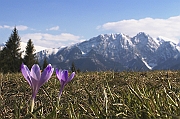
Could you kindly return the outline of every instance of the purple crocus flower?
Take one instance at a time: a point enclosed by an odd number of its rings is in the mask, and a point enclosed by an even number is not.
[[[32,90],[32,98],[31,113],[33,110],[34,104],[34,100],[39,89],[44,83],[48,81],[53,73],[54,69],[55,68],[52,68],[51,64],[47,65],[47,66],[44,70],[42,74],[41,75],[41,71],[40,68],[38,64],[34,64],[31,69],[31,72],[26,65],[22,64],[21,67],[21,71],[25,79],[26,79],[30,86]]]
[[[61,70],[56,69],[56,75],[59,80],[61,84],[60,92],[59,93],[59,97],[58,95],[59,99],[59,101],[62,94],[63,88],[64,90],[65,85],[73,79],[75,75],[75,72],[73,72],[68,78],[68,70],[63,70],[59,69]]]

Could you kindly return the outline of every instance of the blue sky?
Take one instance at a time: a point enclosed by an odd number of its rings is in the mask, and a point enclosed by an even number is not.
[[[15,25],[17,27],[21,41],[26,42],[31,38],[33,42],[36,45],[42,46],[50,48],[65,46],[69,45],[86,40],[87,40],[100,34],[111,33],[123,33],[131,36],[135,36],[139,32],[145,32],[151,36],[155,38],[159,36],[162,36],[170,39],[174,42],[178,43],[180,38],[180,2],[177,0],[124,0],[50,0],[52,1],[46,0],[0,0],[0,43],[7,41]]]

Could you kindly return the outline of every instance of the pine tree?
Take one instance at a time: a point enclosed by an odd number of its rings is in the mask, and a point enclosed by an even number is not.
[[[35,52],[34,45],[31,39],[29,39],[29,41],[27,43],[25,54],[24,59],[24,63],[29,67],[27,68],[31,68],[33,64],[37,63],[35,64],[39,63],[38,62],[36,58],[36,54],[33,52]]]
[[[18,72],[20,70],[20,66],[22,62],[21,54],[22,54],[20,47],[20,38],[18,34],[18,32],[16,28],[17,27],[15,27],[12,32],[11,36],[10,36],[8,41],[6,42],[5,46],[1,52],[0,54],[1,56],[0,55],[1,60],[0,63],[1,67],[1,71],[5,72],[3,73],[12,72]]]
[[[48,65],[47,58],[44,58],[44,60],[42,68],[44,70],[47,66]]]
[[[76,72],[76,68],[74,62],[72,62],[71,69],[72,72]]]

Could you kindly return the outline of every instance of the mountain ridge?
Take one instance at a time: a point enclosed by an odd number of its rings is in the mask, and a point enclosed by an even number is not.
[[[141,70],[166,69],[173,69],[170,63],[166,66],[161,66],[165,62],[169,60],[176,60],[178,65],[177,56],[179,59],[180,53],[180,47],[174,43],[170,41],[166,41],[161,38],[153,38],[149,35],[143,32],[139,32],[135,37],[131,37],[122,33],[110,34],[101,34],[86,41],[81,42],[73,45],[62,48],[56,50],[56,52],[50,54],[46,53],[46,54],[41,51],[37,53],[38,58],[41,64],[45,56],[50,64],[54,65],[54,67],[66,69],[70,69],[72,62],[75,62],[76,67],[80,67],[80,70],[84,70],[89,69],[90,71],[103,70],[119,70],[117,71],[126,70]],[[48,50],[44,50],[45,53]],[[116,66],[113,69],[113,65]],[[92,68],[88,68],[88,66],[91,67]],[[91,64],[91,66],[87,64]]]
[[[45,57],[47,58],[48,62],[56,67],[61,68],[70,69],[71,63],[73,62],[82,70],[89,70],[93,71],[98,70],[141,70],[164,69],[169,69],[163,66],[164,62],[170,61],[174,60],[177,64],[178,62],[180,47],[172,42],[163,40],[162,38],[153,39],[151,36],[143,32],[139,32],[136,36],[132,37],[122,33],[110,34],[101,34],[86,41],[82,42],[69,46],[61,48],[55,49],[57,48],[49,48],[39,47],[35,46],[37,56],[41,65]],[[21,46],[23,51],[25,50],[26,43],[21,42]],[[171,68],[176,66],[176,64],[172,64],[175,66],[167,65]],[[4,43],[0,46],[4,47]],[[37,50],[38,47],[39,53]],[[83,66],[82,64],[83,61]],[[178,68],[173,68],[176,69]]]

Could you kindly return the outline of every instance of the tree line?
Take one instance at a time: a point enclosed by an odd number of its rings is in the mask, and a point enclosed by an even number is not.
[[[31,39],[28,40],[26,48],[24,57],[22,57],[22,55],[23,51],[21,51],[20,42],[21,41],[19,35],[18,36],[18,31],[16,27],[15,27],[12,32],[8,40],[3,48],[0,52],[0,72],[5,73],[15,73],[20,71],[20,67],[23,62],[25,64],[29,67],[27,68],[31,68],[34,63],[39,64],[38,61],[37,57],[36,57],[34,45]],[[44,68],[47,64],[48,64],[46,60],[43,65]]]

